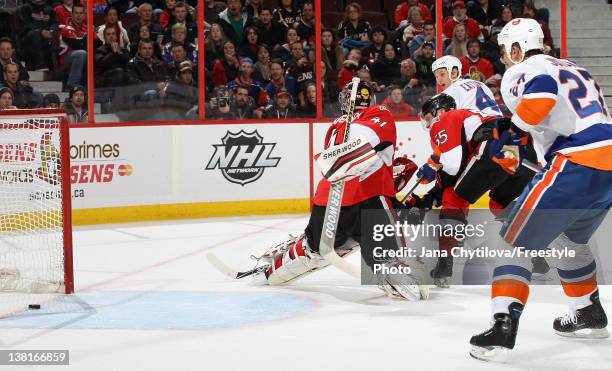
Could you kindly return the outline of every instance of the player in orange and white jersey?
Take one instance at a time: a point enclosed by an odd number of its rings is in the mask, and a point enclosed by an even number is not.
[[[543,32],[538,22],[532,19],[517,18],[507,23],[498,37],[504,63],[509,67],[502,80],[501,91],[506,104],[513,113],[511,132],[530,132],[536,147],[549,163],[534,178],[518,199],[500,233],[502,237],[502,248],[515,249],[519,246],[526,250],[565,249],[572,252],[556,261],[557,271],[570,308],[569,313],[554,320],[553,327],[559,336],[582,338],[608,338],[606,314],[600,302],[596,274],[596,263],[588,245],[589,240],[604,220],[612,204],[612,120],[605,104],[602,91],[587,70],[569,61],[543,55]],[[484,360],[503,360],[514,346],[520,316],[528,298],[531,275],[529,258],[524,255],[512,259],[500,260],[493,272],[492,295],[493,328],[471,338],[472,349],[470,353],[473,357]]]

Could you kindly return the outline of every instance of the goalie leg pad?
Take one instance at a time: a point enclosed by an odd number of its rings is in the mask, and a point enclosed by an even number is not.
[[[302,236],[292,241],[288,241],[286,248],[273,256],[269,266],[266,272],[266,276],[268,285],[280,285],[288,283],[310,272],[324,267],[329,265],[319,254],[311,250],[306,239]]]

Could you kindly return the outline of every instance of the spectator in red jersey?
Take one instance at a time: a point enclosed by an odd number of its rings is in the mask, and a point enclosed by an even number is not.
[[[477,0],[468,2],[468,6],[467,11],[468,17],[472,18],[478,22],[482,26],[491,26],[497,17],[499,13],[499,8],[495,6],[495,2],[491,2],[488,0]]]
[[[228,0],[227,4],[228,8],[219,14],[215,22],[220,24],[223,28],[225,35],[234,42],[234,45],[238,46],[242,45],[244,37],[244,31],[246,27],[252,23],[247,14],[243,9],[241,0]]]
[[[368,21],[361,20],[361,14],[362,8],[358,3],[354,2],[347,5],[345,9],[345,19],[339,24],[338,31],[341,38],[340,44],[346,51],[355,48],[362,48],[370,45],[370,41],[369,37],[372,29]]]
[[[308,1],[302,5],[301,15],[300,19],[297,23],[296,29],[300,38],[305,45],[312,47],[315,43],[314,37],[315,33],[315,21],[314,6],[312,2]]]
[[[444,55],[451,55],[460,58],[467,55],[467,37],[466,26],[462,24],[458,24],[455,28],[453,32],[453,36],[450,43],[445,50]]]
[[[423,33],[423,28],[424,22],[421,13],[422,13],[421,9],[415,6],[409,9],[408,20],[408,25],[404,29],[402,33],[402,38],[403,44],[406,48],[408,46],[414,37]]]
[[[161,13],[160,12],[158,17],[159,19],[159,23],[162,27],[163,29],[167,29],[169,24],[172,13],[176,4],[176,0],[165,0],[165,5],[164,9]],[[215,11],[214,15],[215,17],[219,13]]]
[[[55,5],[54,11],[56,15],[57,20],[60,25],[67,25],[68,21],[71,17],[74,0],[63,0],[63,3],[56,6]]]
[[[429,9],[426,5],[422,3],[417,0],[408,0],[398,5],[395,11],[394,16],[394,23],[397,29],[407,26],[409,18],[408,16],[409,12],[409,9],[416,6],[421,9],[422,15],[423,20],[433,20],[432,15]]]
[[[60,51],[59,55],[60,61],[60,65],[68,70],[67,88],[70,89],[75,86],[83,84],[83,76],[87,60],[87,27],[84,21],[86,15],[84,6],[79,4],[74,4],[72,11],[72,16],[67,25],[61,29],[60,38]]]
[[[493,65],[490,61],[480,56],[481,48],[480,42],[476,39],[472,39],[467,43],[468,54],[460,58],[462,65],[462,76],[466,77],[473,80],[484,82],[491,77],[494,73]]]
[[[150,36],[150,40],[154,41],[159,43],[163,37],[163,28],[157,23],[153,21],[153,8],[150,3],[144,2],[138,8],[138,13],[139,21],[134,23],[128,28],[128,32],[129,40],[137,43],[140,39],[138,36],[142,25],[147,25],[149,30]]]
[[[227,40],[223,46],[223,56],[215,61],[212,70],[212,79],[215,83],[215,87],[219,87],[221,85],[225,85],[230,81],[234,80],[238,73],[240,63],[238,53],[237,55],[235,44],[231,41]]]
[[[22,81],[26,82],[29,81],[29,75],[26,68],[24,68],[20,61],[14,58],[13,57],[14,51],[13,47],[13,43],[11,39],[7,37],[2,37],[0,40],[0,84],[3,84],[4,80],[4,74],[6,67],[9,63],[15,63],[18,67],[19,71],[18,76],[18,81]]]
[[[69,123],[73,124],[78,123],[88,123],[88,111],[86,101],[86,91],[83,86],[77,85],[70,89],[69,94],[69,99],[65,102],[63,107],[66,112]]]
[[[255,60],[257,56],[258,47],[261,43],[259,33],[256,27],[252,26],[245,27],[245,41],[240,50],[240,56],[251,58],[253,60]]]
[[[544,38],[543,43],[548,49],[544,51],[547,52],[554,48],[553,40],[550,29],[547,24],[541,20],[537,20],[541,27],[544,34]],[[537,10],[532,2],[526,0],[523,6],[522,17],[527,18],[536,19]]]
[[[373,80],[377,82],[380,88],[384,89],[395,81],[401,78],[400,67],[400,59],[392,43],[385,43],[383,47],[383,52],[372,66],[371,71]]]
[[[0,86],[0,111],[8,109],[14,109],[18,108],[13,105],[13,94],[11,90],[7,87],[4,87]]]
[[[197,25],[191,20],[191,15],[188,13],[187,4],[179,0],[176,4],[173,10],[172,15],[169,20],[168,26],[164,35],[163,43],[171,42],[173,38],[173,34],[174,26],[178,24],[182,25],[186,30],[186,42],[193,44],[198,35]]]
[[[403,95],[401,86],[395,85],[391,85],[388,90],[389,94],[385,99],[382,104],[388,108],[394,116],[415,116],[414,108],[405,101]]]
[[[95,78],[95,83],[96,87],[114,87],[121,86],[126,82],[125,68],[130,58],[127,50],[121,47],[117,39],[116,27],[107,27],[104,31],[104,45],[96,48],[94,58]]]
[[[352,78],[356,77],[360,66],[361,56],[361,51],[358,49],[352,49],[349,53],[346,60],[343,62],[343,66],[338,74],[337,82],[337,86],[338,90],[342,90],[348,83],[352,81]]]
[[[119,17],[117,9],[111,5],[105,9],[105,24],[101,25],[97,30],[98,38],[105,41],[104,32],[105,28],[114,28],[116,33],[117,38],[120,48],[125,48],[123,49],[129,50],[130,46],[130,41],[127,30],[123,27]]]
[[[344,55],[342,47],[340,47],[336,41],[335,36],[332,30],[328,29],[324,29],[321,34],[322,50],[322,60],[326,65],[327,73],[335,79],[343,65],[344,59]]]
[[[383,47],[385,43],[387,38],[387,34],[384,28],[380,26],[377,26],[373,28],[371,37],[372,41],[371,45],[367,47],[362,49],[362,63],[367,65],[372,66],[374,63],[383,52]]]
[[[500,13],[500,17],[493,22],[493,27],[496,27],[500,29],[504,27],[507,23],[515,17],[513,8],[511,6],[507,5],[502,5]]]
[[[292,0],[278,0],[278,6],[273,12],[273,19],[278,22],[282,24],[287,28],[294,27],[296,23],[300,22],[301,14],[299,8],[295,7]]]
[[[273,19],[272,14],[272,9],[263,7],[259,19],[256,23],[256,27],[257,27],[261,36],[261,42],[269,46],[271,52],[275,52],[285,41],[287,28],[282,24]]]
[[[467,32],[470,38],[477,38],[481,37],[481,30],[480,26],[476,20],[467,16],[467,11],[466,7],[465,2],[461,0],[458,0],[453,3],[453,17],[448,19],[447,20],[444,25],[444,35],[448,38],[452,37],[455,26],[459,24],[465,24],[467,28]]]
[[[57,30],[58,26],[55,13],[51,7],[46,4],[45,0],[32,0],[19,7],[17,11],[17,31],[23,55],[19,56],[26,62],[28,70],[37,70],[51,66],[51,47],[55,31]]]

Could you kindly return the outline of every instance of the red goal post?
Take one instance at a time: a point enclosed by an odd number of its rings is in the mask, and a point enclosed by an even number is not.
[[[63,293],[70,294],[74,292],[71,209],[69,137],[68,122],[64,110],[52,109],[18,110],[0,110],[0,292],[49,293]]]

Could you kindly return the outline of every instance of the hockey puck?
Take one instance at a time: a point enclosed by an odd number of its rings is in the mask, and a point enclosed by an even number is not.
[[[41,305],[39,304],[29,304],[28,308],[30,309],[34,309],[36,310],[41,309]]]

